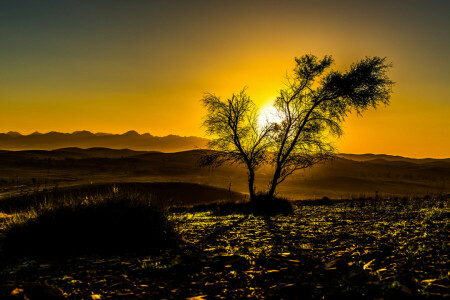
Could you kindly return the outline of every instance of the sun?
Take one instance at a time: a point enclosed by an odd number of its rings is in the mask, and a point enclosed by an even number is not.
[[[264,106],[259,110],[258,123],[258,125],[262,127],[268,124],[273,123],[280,123],[281,119],[277,112],[277,110],[271,105],[273,104],[268,104]]]

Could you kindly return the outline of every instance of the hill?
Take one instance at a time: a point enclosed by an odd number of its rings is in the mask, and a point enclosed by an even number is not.
[[[50,151],[40,150],[12,151],[0,151],[0,194],[6,195],[21,189],[45,188],[92,183],[119,182],[161,182],[165,181],[199,183],[233,190],[239,192],[247,193],[247,177],[245,168],[235,165],[225,165],[215,169],[199,167],[199,159],[204,150],[194,150],[169,153],[150,151],[137,151],[126,149],[118,150],[103,148],[82,149],[78,148],[64,148]],[[450,161],[446,159],[416,160],[385,155],[380,158],[364,155],[346,155],[294,174],[279,186],[279,194],[294,199],[319,198],[324,196],[338,198],[342,197],[347,198],[363,196],[375,196],[377,192],[382,195],[414,196],[419,195],[448,193],[450,178]],[[258,190],[265,190],[272,171],[269,166],[262,166],[257,173],[256,183]]]
[[[420,159],[416,158],[412,158],[382,154],[350,154],[340,153],[339,156],[340,157],[357,161],[362,161],[379,160],[399,162],[400,161],[414,163],[419,163],[417,164],[423,163],[439,161],[444,160],[450,162],[450,158],[443,159],[423,158]]]

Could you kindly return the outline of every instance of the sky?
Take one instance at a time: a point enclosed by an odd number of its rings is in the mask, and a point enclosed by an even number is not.
[[[386,57],[394,66],[388,74],[395,84],[390,105],[367,111],[361,118],[351,114],[344,124],[344,134],[337,143],[340,153],[381,153],[414,157],[450,158],[450,37],[449,1],[319,1],[172,1],[42,1],[0,0],[0,132],[17,131],[26,134],[34,132],[89,130],[95,132],[121,133],[131,130],[161,136],[172,134],[187,136],[205,136],[201,123],[205,113],[200,101],[205,92],[211,92],[225,99],[245,87],[253,100],[261,107],[270,104],[294,67],[294,58],[310,53],[320,57],[327,54],[333,55],[336,70],[346,70],[352,63],[369,56]]]

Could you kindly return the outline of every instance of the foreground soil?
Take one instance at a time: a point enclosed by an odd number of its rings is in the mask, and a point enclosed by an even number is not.
[[[194,299],[265,298],[281,299],[310,298],[367,298],[371,299],[392,298],[436,298],[449,297],[450,212],[448,199],[437,201],[424,199],[416,202],[386,201],[356,201],[336,203],[332,205],[299,205],[294,214],[289,216],[263,217],[247,216],[238,214],[221,216],[211,212],[175,213],[169,215],[178,231],[182,234],[185,244],[181,249],[164,251],[155,255],[86,256],[55,260],[21,258],[0,270],[0,299],[163,299],[197,297]]]

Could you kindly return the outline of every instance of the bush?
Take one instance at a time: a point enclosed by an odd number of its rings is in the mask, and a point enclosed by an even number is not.
[[[169,210],[172,212],[186,212],[188,211],[192,213],[199,212],[211,212],[216,215],[242,214],[247,215],[251,214],[258,215],[268,216],[280,214],[289,214],[293,213],[293,207],[291,202],[285,198],[275,197],[271,197],[265,193],[260,193],[256,195],[255,200],[250,202],[227,202],[197,205],[189,208],[187,207],[174,207]]]
[[[293,207],[290,201],[285,198],[276,197],[272,197],[266,193],[260,193],[256,195],[255,200],[250,203],[252,213],[258,215],[268,215],[285,214],[289,214],[293,213]]]
[[[93,203],[82,203],[74,205],[42,210],[36,217],[23,222],[10,225],[6,231],[5,236],[2,240],[2,251],[4,256],[29,256],[50,257],[83,254],[90,253],[109,254],[127,252],[145,251],[177,247],[178,238],[166,216],[156,209],[143,201],[131,200],[124,198],[118,199],[100,200]]]

